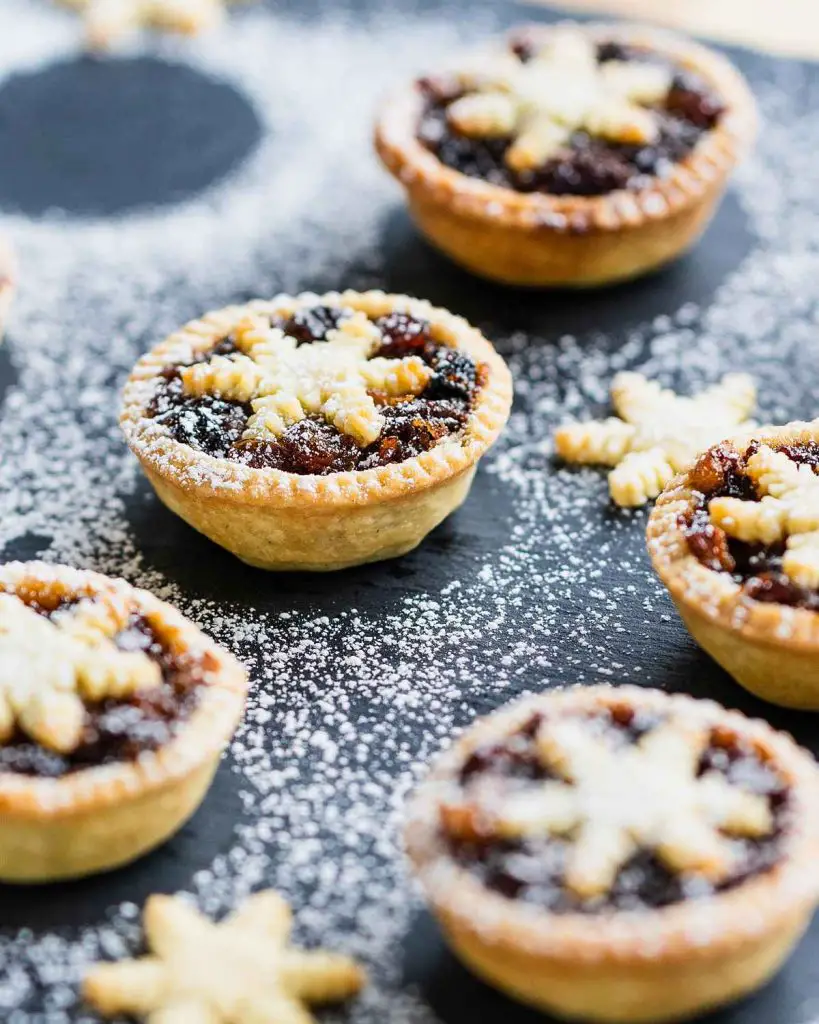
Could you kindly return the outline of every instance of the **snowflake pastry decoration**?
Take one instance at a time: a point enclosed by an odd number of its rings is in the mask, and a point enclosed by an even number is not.
[[[747,418],[755,406],[757,394],[754,380],[746,374],[727,374],[718,384],[690,397],[680,396],[638,373],[622,372],[613,379],[611,390],[612,404],[618,417],[562,426],[554,434],[556,454],[568,464],[610,466],[609,483],[612,500],[621,507],[637,507],[656,497],[677,473],[688,467],[702,451],[731,435],[752,429],[755,424]]]
[[[364,973],[351,958],[322,951],[302,951],[287,946],[293,919],[287,903],[272,890],[256,894],[222,924],[214,924],[178,898],[153,895],[146,904],[144,919],[150,955],[133,961],[95,966],[85,979],[84,997],[104,1016],[134,1015],[151,1021],[184,1024],[237,1024],[244,1021],[259,1024],[309,1024],[314,1020],[305,1007],[309,1005],[342,1001],[356,994],[365,983]]]
[[[498,791],[495,779],[475,788],[475,798],[464,806],[445,806],[443,819],[450,833],[473,832],[508,840],[546,836],[569,836],[573,840],[565,872],[565,885],[580,897],[588,900],[609,892],[621,868],[640,849],[651,850],[675,873],[694,873],[716,882],[728,875],[735,860],[729,836],[757,837],[769,834],[773,826],[770,808],[764,797],[744,791],[715,770],[699,774],[700,761],[709,741],[708,729],[679,721],[666,721],[647,733],[634,745],[620,746],[594,732],[581,720],[567,720],[541,725],[537,739],[540,761],[562,778],[550,779],[516,792]]]
[[[142,652],[119,650],[111,640],[127,623],[127,613],[112,602],[87,599],[56,613],[52,620],[38,613],[14,595],[0,593],[0,743],[9,741],[18,729],[42,746],[60,753],[69,753],[80,745],[85,719],[85,701],[98,701],[108,697],[123,698],[161,683],[160,667]]]
[[[273,328],[260,318],[249,318],[236,328],[232,336],[240,352],[227,356],[217,355],[180,371],[185,392],[192,396],[207,395],[251,404],[252,411],[242,440],[270,441],[307,416],[318,415],[363,446],[373,443],[383,430],[384,419],[372,394],[377,393],[387,398],[412,396],[423,391],[433,371],[416,355],[398,359],[370,358],[382,343],[381,331],[360,311],[349,316],[335,329],[328,331],[326,340],[302,344],[278,328]]]
[[[463,134],[479,137],[513,137],[504,159],[512,169],[520,172],[535,169],[560,151],[568,143],[573,132],[581,129],[592,135],[617,142],[647,144],[658,136],[657,116],[647,107],[664,101],[672,82],[670,69],[656,62],[611,60],[598,64],[595,42],[586,33],[569,27],[555,30],[545,45],[524,64],[508,51],[489,58],[484,54],[471,66],[455,71],[462,85],[472,90],[448,106],[447,116],[452,127]]]

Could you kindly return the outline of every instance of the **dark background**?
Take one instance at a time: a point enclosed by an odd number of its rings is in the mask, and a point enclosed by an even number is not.
[[[0,209],[36,216],[57,205],[73,216],[116,215],[146,205],[176,202],[229,173],[256,146],[261,126],[241,94],[188,68],[149,57],[113,60],[76,59],[8,79],[0,88]],[[360,271],[385,289],[420,295],[452,308],[484,327],[510,358],[517,376],[526,375],[534,359],[505,341],[516,331],[533,336],[538,346],[552,346],[562,334],[587,335],[598,346],[617,348],[633,327],[692,302],[705,307],[717,287],[757,244],[736,199],[729,195],[697,254],[642,282],[586,294],[522,292],[479,283],[430,250],[416,234],[399,204],[384,219],[383,266]],[[479,473],[471,500],[418,550],[399,561],[326,576],[267,577],[243,566],[196,534],[162,507],[144,483],[127,508],[129,523],[149,566],[168,576],[191,595],[273,611],[288,609],[296,616],[333,615],[351,606],[386,617],[408,593],[440,593],[452,580],[466,579],[491,551],[508,541],[512,497],[496,476]],[[691,643],[677,619],[645,615],[643,597],[657,598],[643,549],[644,515],[627,515],[603,506],[587,509],[594,522],[577,538],[575,553],[594,561],[604,539],[609,547],[601,586],[616,586],[612,566],[634,565],[635,593],[628,598],[632,627],[625,636],[610,636],[609,659],[627,666],[634,659],[646,667],[641,682],[710,697],[788,729],[815,752],[819,747],[817,719],[768,707],[746,695]],[[100,921],[109,907],[127,899],[139,904],[150,892],[179,890],[222,849],[232,821],[241,815],[234,777],[226,764],[200,813],[170,844],[130,868],[79,883],[29,890],[0,887],[0,913],[5,929],[28,927],[36,934]],[[406,985],[417,985],[444,1022],[526,1022],[545,1019],[505,1000],[470,977],[446,951],[431,917],[421,912],[405,942],[403,972]],[[815,927],[780,976],[755,998],[707,1019],[714,1024],[808,1024],[811,998],[819,1004],[819,930]],[[599,660],[581,646],[547,680],[535,666],[515,683],[515,689],[536,689],[569,676],[600,680]],[[732,54],[754,82],[782,73],[784,62],[742,52]],[[560,596],[567,629],[582,612],[588,597],[585,587],[569,588]],[[29,535],[2,552],[5,558],[33,558],[47,548],[48,539]],[[476,635],[465,642],[471,658],[480,658],[485,643],[488,673],[498,644]],[[499,25],[535,15],[528,8],[494,5]],[[482,713],[497,705],[497,695],[489,689],[470,694],[471,707]],[[283,6],[304,19],[320,17],[326,6],[313,1]],[[0,350],[0,395],[14,378],[8,347]],[[402,1],[409,17],[422,17],[425,4]],[[304,287],[337,287],[343,281],[303,281]],[[805,64],[799,71],[816,86],[819,74]],[[156,151],[164,154],[161,168],[144,156]],[[540,597],[535,589],[527,598],[534,609]],[[480,6],[461,0],[463,14]],[[545,474],[552,468],[546,456],[539,455]],[[100,121],[110,127],[101,146]],[[518,399],[518,409],[526,412],[526,395]],[[69,135],[62,130],[67,118],[74,127]]]

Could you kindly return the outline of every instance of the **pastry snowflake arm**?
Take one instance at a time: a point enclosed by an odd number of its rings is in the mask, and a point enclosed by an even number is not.
[[[223,928],[230,933],[243,934],[255,934],[284,946],[290,937],[293,925],[293,915],[289,904],[275,891],[264,891],[250,896],[243,905],[231,914],[224,923]]]
[[[238,354],[230,356],[215,355],[208,362],[201,362],[182,368],[180,375],[185,393],[192,397],[212,396],[216,398],[241,402],[248,402],[258,394],[265,380],[266,372],[262,366],[245,355]]]
[[[657,497],[674,476],[675,470],[662,448],[656,447],[643,451],[631,452],[609,473],[609,488],[612,499],[619,506],[629,508],[638,507]]]
[[[566,145],[571,135],[571,130],[549,115],[526,118],[524,128],[506,152],[505,159],[509,166],[519,172],[535,169],[559,153]]]
[[[584,126],[592,135],[615,142],[640,145],[652,142],[658,137],[659,129],[654,115],[637,105],[616,97],[611,97],[595,106],[585,117]]]
[[[325,397],[320,410],[325,418],[343,434],[349,435],[362,447],[374,442],[380,434],[384,423],[383,417],[378,411],[373,399],[362,385],[356,382],[351,382],[341,386],[335,385]]]
[[[715,415],[728,425],[738,426],[748,419],[756,406],[758,397],[756,383],[750,375],[742,373],[731,373],[725,375],[719,383],[708,388],[693,400],[702,411],[702,415],[706,417]]]
[[[361,990],[365,980],[364,972],[352,958],[339,954],[323,951],[291,951],[286,954],[282,963],[282,975],[286,988],[295,994],[299,1000],[315,1005],[345,1001]]]
[[[369,357],[382,344],[382,336],[378,327],[367,316],[364,312],[359,310],[343,320],[338,327],[328,331],[326,344],[330,346],[345,347],[350,347],[363,358]]]
[[[90,1002],[105,1016],[132,1015],[147,1015],[160,1006],[168,986],[168,967],[157,958],[149,956],[137,960],[120,963],[105,963],[97,965],[85,980],[83,987],[84,998]]]
[[[782,568],[786,575],[796,583],[810,589],[819,589],[819,530],[808,533],[794,535],[788,539],[786,551],[783,558]]]
[[[615,467],[632,450],[637,434],[637,428],[621,419],[611,417],[603,421],[591,421],[563,426],[555,431],[554,438],[556,452],[560,458],[569,463],[581,465],[598,465]]]
[[[416,355],[400,359],[392,359],[377,357],[369,360],[362,365],[361,376],[370,390],[382,392],[389,396],[418,395],[425,389],[432,375],[431,368]]]
[[[632,104],[654,105],[662,102],[667,95],[672,83],[672,75],[669,68],[657,63],[646,62],[610,60],[604,63],[600,68],[599,73],[605,84],[607,91]]]
[[[306,414],[303,404],[291,391],[282,391],[256,399],[251,402],[253,413],[248,419],[243,436],[243,440],[268,440],[281,435],[293,425],[305,418]]]
[[[447,110],[447,119],[455,129],[465,135],[488,138],[509,136],[517,125],[519,114],[519,106],[515,99],[507,93],[497,92],[485,92],[465,95],[451,104]]]
[[[784,453],[776,451],[763,444],[747,461],[747,473],[753,479],[761,493],[775,498],[781,498],[800,488],[803,484],[807,485],[811,479],[817,479],[809,466],[801,466],[789,458]]]
[[[610,890],[621,868],[636,851],[636,845],[632,837],[619,827],[600,822],[585,822],[578,832],[568,858],[565,874],[565,883],[577,896],[587,899],[602,895]]]
[[[711,522],[730,536],[746,543],[774,544],[782,540],[786,535],[789,510],[778,498],[764,497],[758,502],[748,501],[731,497],[712,498],[709,508]]]
[[[619,417],[628,423],[642,424],[649,420],[655,419],[665,411],[667,415],[680,398],[672,390],[663,388],[658,382],[649,379],[639,373],[624,370],[614,376],[611,386],[611,399],[614,410]]]

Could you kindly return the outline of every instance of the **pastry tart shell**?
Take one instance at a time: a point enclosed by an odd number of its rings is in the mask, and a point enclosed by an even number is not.
[[[651,515],[647,531],[648,548],[656,572],[667,587],[683,621],[695,641],[742,686],[764,700],[787,707],[819,711],[819,612],[752,600],[729,575],[708,569],[691,552],[678,520],[693,507],[697,499],[685,473],[676,477],[660,496]],[[819,424],[793,423],[779,429],[754,431],[753,439],[774,445],[819,441]],[[747,447],[748,435],[738,444]]]
[[[55,780],[0,771],[0,882],[41,883],[86,876],[129,863],[159,845],[179,830],[198,808],[209,787],[224,750],[243,714],[247,688],[247,674],[237,661],[170,606],[143,591],[95,573],[39,563],[12,563],[0,568],[0,590],[14,592],[21,586],[44,586],[69,594],[95,595],[124,588],[140,610],[157,623],[174,650],[203,659],[207,665],[197,706],[167,744],[134,760],[80,769]]]
[[[819,894],[811,864],[819,848],[819,826],[816,815],[817,777],[812,760],[785,735],[710,702],[631,687],[591,687],[525,699],[477,723],[441,759],[411,804],[406,829],[407,850],[424,892],[454,951],[477,975],[515,999],[565,1019],[633,1024],[685,1020],[757,989],[777,971],[807,927]],[[572,913],[557,915],[488,890],[451,858],[439,827],[435,784],[447,783],[473,748],[509,733],[539,710],[555,715],[564,707],[593,709],[623,702],[625,696],[635,707],[665,712],[683,706],[752,740],[770,756],[791,787],[794,801],[793,828],[784,837],[784,858],[772,869],[710,899],[688,901],[657,909],[596,915]]]
[[[683,37],[637,25],[589,25],[586,30],[596,39],[648,47],[702,76],[718,93],[726,108],[717,125],[702,136],[694,150],[665,177],[653,177],[649,186],[638,191],[618,190],[598,196],[553,195],[545,193],[522,193],[463,174],[445,165],[417,139],[417,127],[423,108],[423,95],[414,83],[386,102],[377,124],[375,142],[382,162],[405,189],[412,217],[428,240],[452,259],[477,275],[507,284],[524,286],[593,287],[637,277],[673,260],[694,245],[711,220],[724,191],[730,172],[752,143],[756,133],[757,118],[755,102],[743,77],[724,57]],[[554,27],[530,26],[535,37],[547,37]]]
[[[127,439],[161,500],[186,522],[251,565],[270,570],[329,571],[399,556],[411,550],[467,498],[478,460],[495,441],[509,415],[512,393],[511,377],[504,362],[480,332],[461,319],[426,302],[377,292],[346,292],[259,301],[214,312],[186,326],[139,360],[126,385],[121,423]],[[316,303],[340,303],[375,318],[400,309],[431,323],[436,341],[452,345],[488,367],[487,380],[478,391],[465,429],[418,456],[376,469],[336,473],[325,476],[301,475],[273,469],[254,469],[237,462],[210,456],[174,440],[166,430],[145,415],[161,369],[211,347],[249,314],[268,315]]]

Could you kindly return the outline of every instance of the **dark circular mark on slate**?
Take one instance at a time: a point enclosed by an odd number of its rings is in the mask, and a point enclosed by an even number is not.
[[[259,119],[247,100],[231,86],[188,67],[148,58],[108,60],[86,57],[50,66],[42,71],[13,75],[0,90],[0,152],[14,154],[14,160],[5,160],[0,182],[0,207],[34,216],[54,207],[75,215],[110,215],[141,207],[175,202],[194,195],[227,175],[254,150],[262,133]]]
[[[670,315],[690,301],[705,307],[724,278],[743,261],[755,241],[746,215],[735,196],[729,192],[710,226],[696,248],[668,266],[635,281],[599,289],[583,290],[545,290],[514,288],[483,281],[467,273],[429,245],[417,231],[404,207],[393,211],[383,226],[382,247],[385,263],[378,287],[424,297],[436,304],[445,306],[475,322],[501,323],[550,341],[566,333],[579,334],[601,330],[612,335],[664,314]]]
[[[229,850],[237,822],[241,820],[241,810],[237,787],[237,779],[227,763],[223,761],[202,807],[177,835],[160,847],[134,863],[107,873],[73,881],[37,886],[0,885],[3,930],[27,927],[36,934],[65,926],[92,925],[103,921],[110,907],[124,901],[135,902],[140,908],[151,893],[172,893],[189,887],[196,871],[207,868],[215,857]]]

